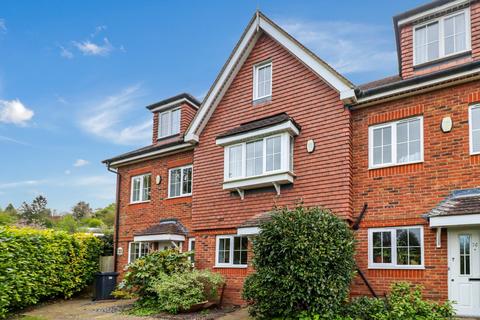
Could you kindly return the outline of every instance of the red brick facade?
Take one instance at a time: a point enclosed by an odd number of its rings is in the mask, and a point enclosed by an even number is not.
[[[245,277],[254,270],[250,265],[246,268],[215,267],[216,239],[217,235],[234,235],[241,224],[259,214],[269,211],[275,206],[293,206],[300,201],[306,206],[323,206],[350,223],[357,218],[365,203],[369,206],[357,232],[357,263],[377,294],[385,294],[392,282],[405,281],[423,285],[428,298],[442,300],[448,299],[447,233],[443,230],[440,247],[436,247],[436,233],[422,216],[444,199],[452,190],[478,187],[480,156],[471,156],[469,150],[469,134],[468,111],[469,104],[480,101],[480,80],[447,86],[439,89],[365,107],[345,105],[337,91],[269,35],[263,32],[231,82],[202,131],[195,149],[119,167],[121,178],[119,237],[118,247],[123,247],[126,253],[118,258],[117,266],[120,271],[127,262],[128,242],[132,241],[134,232],[140,231],[164,218],[178,218],[195,240],[195,267],[212,269],[224,275],[227,280],[224,302],[243,304],[240,295]],[[215,144],[217,136],[244,123],[275,115],[284,111],[301,127],[300,134],[294,139],[293,156],[293,171],[296,177],[292,185],[282,186],[279,196],[273,187],[247,191],[243,200],[236,192],[223,190],[224,174],[224,148]],[[419,163],[387,167],[378,169],[369,169],[368,148],[369,126],[407,118],[413,116],[423,116],[424,160]],[[368,269],[368,229],[374,227],[424,226],[424,269]],[[472,43],[471,55],[437,65],[415,70],[413,66],[413,25],[403,26],[400,30],[401,76],[406,79],[479,59],[480,55],[480,2],[474,2],[471,9]],[[167,199],[168,169],[193,163],[193,196]],[[254,66],[267,60],[272,62],[272,98],[259,104],[252,103],[253,72]],[[152,173],[151,202],[139,204],[130,204],[130,177],[143,173]],[[158,113],[154,113],[153,145],[182,140],[197,110],[187,104],[182,104],[181,131],[178,137],[157,141]],[[357,278],[352,285],[352,295],[370,294],[363,280]],[[440,131],[441,120],[447,116],[453,119],[453,129],[447,133]],[[315,141],[315,150],[309,154],[306,147],[308,139]],[[158,186],[154,182],[157,175],[163,178]]]

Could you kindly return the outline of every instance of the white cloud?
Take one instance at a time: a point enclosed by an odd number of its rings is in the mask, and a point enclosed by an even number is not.
[[[142,95],[140,85],[133,85],[116,94],[104,98],[93,106],[85,110],[80,122],[81,127],[87,132],[94,135],[117,144],[122,144],[129,145],[143,143],[149,141],[151,134],[151,126],[152,124],[150,119],[133,124],[126,124],[127,120],[131,118],[136,109],[138,110],[140,103],[139,99]]]
[[[61,49],[60,53],[61,57],[68,59],[72,59],[74,56],[73,52],[61,45],[59,45],[60,51]]]
[[[90,40],[86,40],[81,42],[78,42],[74,41],[73,43],[76,48],[85,55],[92,56],[106,56],[110,54],[110,53],[114,48],[107,38],[103,38],[103,44],[101,43],[95,43]]]
[[[27,146],[31,145],[27,143],[16,139],[1,135],[0,136],[0,143],[1,141],[8,142],[23,145]]]
[[[5,19],[0,18],[0,33],[6,33],[7,31],[6,23]]]
[[[81,167],[86,165],[89,164],[89,161],[82,159],[77,159],[73,165],[75,167]]]
[[[11,123],[22,126],[27,124],[28,121],[33,117],[34,113],[31,109],[28,109],[20,100],[16,99],[11,101],[4,100],[0,100],[0,122]]]
[[[21,187],[34,186],[46,183],[48,181],[44,180],[26,180],[24,181],[18,181],[14,182],[0,183],[0,189],[9,189]]]
[[[386,28],[379,26],[339,21],[326,21],[314,22],[298,20],[287,20],[280,24],[283,28],[299,41],[310,49],[323,59],[339,72],[346,74],[376,71],[391,73],[395,72],[397,55],[395,50],[384,50],[391,42],[390,34]]]

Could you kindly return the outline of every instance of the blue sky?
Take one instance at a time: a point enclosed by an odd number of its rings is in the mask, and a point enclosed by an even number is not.
[[[12,202],[16,207],[39,194],[46,196],[51,208],[64,213],[80,200],[88,201],[95,209],[114,201],[115,178],[100,162],[104,159],[149,144],[151,137],[151,115],[144,107],[148,104],[185,91],[201,99],[215,78],[257,7],[356,84],[395,74],[397,69],[392,16],[423,3],[425,1],[291,1],[287,0],[193,1],[18,1],[2,0],[0,7],[0,207]]]

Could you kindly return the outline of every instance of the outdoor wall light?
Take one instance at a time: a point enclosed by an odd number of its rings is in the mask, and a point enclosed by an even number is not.
[[[441,124],[441,128],[442,132],[446,133],[451,131],[453,126],[453,122],[450,116],[448,116],[443,118]]]
[[[307,141],[307,152],[312,153],[315,149],[315,143],[313,139],[311,139]]]
[[[160,175],[157,175],[155,181],[158,186],[161,182],[162,180],[162,179]]]

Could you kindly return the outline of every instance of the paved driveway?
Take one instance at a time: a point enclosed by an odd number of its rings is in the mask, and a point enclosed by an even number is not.
[[[89,299],[84,299],[61,300],[55,303],[47,304],[37,307],[30,311],[23,313],[23,315],[33,316],[48,320],[144,320],[173,319],[170,317],[155,316],[155,317],[125,315],[120,312],[132,302],[127,300],[107,301],[100,301],[94,302]],[[207,313],[203,315],[196,315],[184,319],[189,319],[193,320],[198,319],[239,320],[245,320],[249,318],[246,309],[239,309],[239,310],[220,316],[213,311],[211,314]]]

